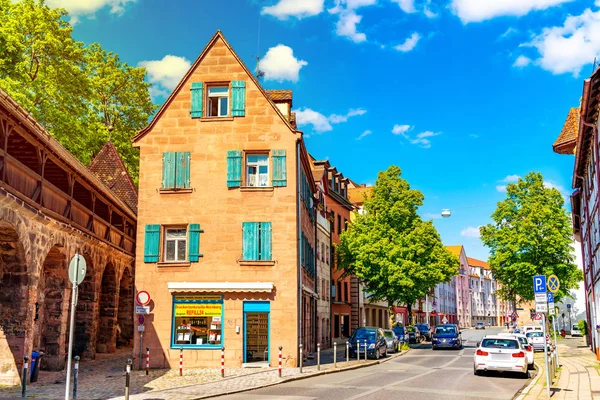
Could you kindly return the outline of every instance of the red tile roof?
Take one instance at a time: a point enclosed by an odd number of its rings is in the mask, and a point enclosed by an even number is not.
[[[136,188],[114,144],[108,141],[93,159],[88,168],[93,174],[105,184],[108,188],[137,214],[137,206],[138,196]]]
[[[266,90],[267,95],[274,101],[292,101],[292,90]]]
[[[556,153],[572,155],[575,149],[579,129],[580,113],[580,107],[570,109],[566,120],[562,130],[559,136],[553,145],[553,148]]]
[[[352,204],[363,204],[365,199],[365,195],[368,199],[372,191],[373,187],[369,186],[370,187],[363,187],[349,188],[348,191],[348,198]]]
[[[479,267],[485,269],[490,269],[489,264],[486,262],[476,259],[469,257],[467,257],[467,258],[469,265],[470,266],[475,267]]]

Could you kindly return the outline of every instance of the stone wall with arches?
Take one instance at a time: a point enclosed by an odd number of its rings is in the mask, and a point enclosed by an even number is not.
[[[24,355],[30,355],[32,350],[41,350],[45,352],[41,366],[46,369],[61,370],[66,365],[71,287],[67,274],[69,260],[77,253],[84,255],[87,266],[86,276],[79,288],[77,309],[75,316],[74,355],[80,355],[83,359],[95,357],[97,351],[113,352],[116,348],[118,331],[120,338],[133,336],[133,295],[134,257],[72,226],[52,218],[0,188],[0,304],[0,384],[18,384]],[[108,271],[111,275],[112,286],[108,295],[103,294],[102,283]],[[122,294],[127,298],[120,300],[121,282],[124,278],[127,285]]]

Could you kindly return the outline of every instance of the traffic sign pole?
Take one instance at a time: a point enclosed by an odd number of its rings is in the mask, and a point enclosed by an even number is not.
[[[77,303],[78,285],[82,282],[85,277],[86,271],[86,263],[84,258],[80,254],[75,254],[69,265],[68,275],[72,283],[71,312],[70,318],[69,337],[66,381],[65,396],[65,400],[69,400],[70,392],[70,382],[72,363],[72,353],[76,307]]]
[[[547,396],[549,400],[551,396],[550,391],[550,386],[551,384],[550,379],[550,375],[548,361],[548,351],[546,337],[547,334],[546,329],[547,324],[546,320],[545,315],[542,315],[543,334],[544,344],[544,356],[545,364],[546,382]]]

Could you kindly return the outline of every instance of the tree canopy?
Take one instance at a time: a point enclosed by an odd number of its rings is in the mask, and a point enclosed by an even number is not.
[[[65,10],[48,8],[42,0],[24,0],[17,2],[0,0],[0,47],[2,51],[0,58],[0,86],[35,118],[66,148],[87,165],[108,139],[115,144],[133,178],[137,183],[139,152],[131,146],[131,138],[146,125],[155,108],[149,96],[149,83],[145,82],[146,69],[133,67],[119,60],[118,55],[105,51],[97,42],[86,47],[72,37],[72,26],[63,18],[68,15]]]
[[[458,273],[459,260],[443,246],[439,235],[431,221],[424,222],[416,212],[423,203],[424,196],[420,191],[411,189],[409,183],[401,177],[401,169],[392,165],[388,170],[380,173],[371,194],[364,199],[364,214],[356,214],[356,219],[340,237],[341,243],[336,246],[338,267],[344,270],[345,275],[355,275],[364,283],[373,301],[384,300],[391,305],[406,304],[410,315],[412,303],[424,297],[437,284],[450,281],[452,277]]]
[[[519,300],[534,300],[533,276],[554,274],[560,279],[560,290],[555,296],[557,303],[573,289],[577,289],[583,275],[574,263],[572,231],[570,216],[564,207],[564,198],[557,189],[548,187],[544,184],[543,176],[539,173],[531,172],[524,178],[520,178],[517,183],[507,185],[506,198],[500,202],[491,217],[494,222],[480,228],[482,242],[490,249],[489,263],[493,274],[501,284],[499,292],[502,297],[515,303]]]

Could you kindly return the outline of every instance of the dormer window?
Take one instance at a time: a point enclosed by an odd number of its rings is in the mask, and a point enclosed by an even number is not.
[[[229,88],[226,86],[208,86],[208,98],[207,113],[209,117],[223,117],[228,116],[229,104]]]

